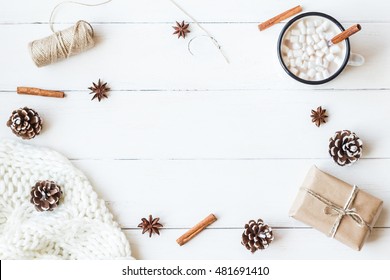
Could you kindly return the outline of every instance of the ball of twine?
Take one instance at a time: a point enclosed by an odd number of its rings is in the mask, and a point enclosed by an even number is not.
[[[69,57],[80,53],[93,47],[95,43],[93,38],[94,34],[92,26],[87,21],[80,20],[73,26],[61,31],[56,32],[52,35],[42,39],[31,42],[29,46],[32,58],[36,65],[39,67],[45,66],[68,58]]]

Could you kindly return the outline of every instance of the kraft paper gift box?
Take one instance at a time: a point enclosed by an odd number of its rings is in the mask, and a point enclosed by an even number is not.
[[[383,201],[373,196],[362,190],[324,172],[313,166],[308,173],[290,210],[290,216],[314,228],[356,250],[360,250],[364,244],[377,220],[382,209]]]

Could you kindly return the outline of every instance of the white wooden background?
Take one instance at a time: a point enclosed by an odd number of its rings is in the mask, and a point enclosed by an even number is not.
[[[227,64],[209,41],[205,39],[194,40],[192,57],[187,50],[187,41],[202,32],[193,23],[188,39],[180,41],[172,35],[174,21],[190,20],[167,0],[116,0],[103,7],[88,8],[70,5],[62,7],[56,14],[57,29],[64,29],[80,19],[92,22],[99,42],[94,49],[66,61],[40,69],[32,63],[27,48],[28,42],[49,35],[48,19],[53,6],[60,1],[0,0],[0,137],[16,138],[4,124],[13,109],[24,106],[36,109],[46,121],[43,134],[28,143],[51,147],[71,158],[74,164],[86,173],[98,193],[105,199],[127,234],[136,258],[143,259],[380,259],[390,258],[390,179],[389,175],[390,161],[390,34],[389,1],[380,0],[359,2],[348,0],[307,1],[215,0],[176,0],[217,38],[232,63]],[[351,39],[352,50],[365,56],[366,64],[359,68],[347,68],[336,80],[321,86],[303,85],[288,77],[279,65],[276,53],[276,44],[283,22],[260,34],[257,23],[300,3],[306,11],[319,11],[327,13],[340,20],[345,27],[358,22],[364,29]],[[355,184],[384,200],[385,208],[368,242],[361,252],[356,252],[288,217],[288,210],[307,171],[313,164],[350,183]],[[364,158],[353,167],[340,168],[327,155],[328,138],[339,129],[349,129],[356,132],[365,142]],[[276,238],[270,249],[252,255],[239,243],[245,222],[260,217],[274,227]],[[211,212],[218,216],[218,221],[182,248],[175,243],[176,238]],[[65,100],[16,95],[16,87],[21,85],[67,91]],[[160,217],[165,226],[159,237],[149,238],[136,229],[140,219],[150,213]],[[87,88],[101,77],[112,89],[109,99],[100,102],[90,101]],[[323,105],[329,112],[329,122],[319,129],[311,123],[310,109]],[[84,0],[90,4],[98,1]]]

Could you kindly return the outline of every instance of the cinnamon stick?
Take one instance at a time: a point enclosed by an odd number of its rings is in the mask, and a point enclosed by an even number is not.
[[[189,230],[176,240],[177,243],[181,246],[185,244],[193,238],[202,231],[208,226],[216,221],[217,219],[214,214],[210,214],[204,219]]]
[[[302,7],[299,5],[282,13],[262,23],[258,25],[259,30],[262,31],[281,21],[290,17],[302,11]]]
[[[64,98],[64,92],[60,91],[46,90],[37,88],[29,87],[17,87],[17,92],[18,94],[22,94],[33,95],[50,97],[59,98]]]
[[[331,41],[334,44],[340,43],[342,41],[356,33],[361,30],[361,28],[360,24],[355,24],[339,34],[332,38]]]

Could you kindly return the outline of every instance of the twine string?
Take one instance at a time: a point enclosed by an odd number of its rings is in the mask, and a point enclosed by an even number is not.
[[[366,227],[371,231],[371,226],[367,223],[364,220],[357,212],[355,208],[350,208],[359,190],[357,186],[353,186],[353,189],[344,207],[341,207],[317,193],[307,188],[302,189],[312,196],[326,205],[324,209],[324,214],[332,216],[338,216],[334,223],[331,230],[330,229],[329,236],[333,239],[339,227],[344,216],[349,216],[355,221],[358,226],[362,227]]]
[[[36,40],[30,43],[30,49],[32,57],[36,65],[39,67],[45,66],[60,60],[69,58],[72,55],[80,53],[94,46],[94,39],[93,41],[94,34],[92,26],[88,22],[80,20],[73,26],[64,30],[55,32],[54,27],[54,21],[53,21],[55,13],[59,7],[65,4],[71,4],[92,7],[104,5],[114,0],[108,0],[103,2],[91,4],[73,1],[65,1],[58,4],[54,7],[50,15],[49,24],[50,28],[53,33],[51,36],[38,40]]]
[[[108,4],[114,0],[107,0],[102,2],[93,4],[74,1],[64,1],[57,4],[53,9],[50,15],[49,25],[53,35],[30,43],[30,49],[33,60],[38,67],[45,66],[60,60],[69,58],[72,55],[77,54],[94,46],[94,42],[93,37],[94,35],[92,26],[88,23],[84,21],[79,21],[72,27],[65,30],[56,32],[54,28],[54,16],[58,8],[63,5],[68,4],[78,5],[90,7],[94,7]],[[221,46],[215,38],[192,16],[173,0],[169,1],[174,5],[192,20],[205,34],[200,36],[196,36],[189,41],[188,46],[188,50],[192,56],[194,55],[191,49],[191,43],[196,39],[204,36],[209,38],[217,48],[228,64],[229,60],[225,54]]]
[[[114,0],[109,0],[102,2],[93,4],[85,3],[74,1],[65,1],[61,2],[54,7],[51,13],[49,21],[49,25],[52,32],[56,34],[55,30],[54,29],[54,23],[53,21],[54,15],[57,9],[61,6],[65,4],[70,4],[84,6],[90,7],[94,7],[104,5],[109,3],[113,1]],[[58,45],[61,46],[62,50],[68,59],[72,54],[73,47],[75,44],[76,33],[79,29],[79,25],[75,24],[71,43],[69,47],[70,48],[65,48],[64,45],[63,37],[60,33],[56,37]],[[93,33],[92,36],[93,38]]]
[[[193,52],[191,50],[191,46],[190,46],[193,41],[194,40],[201,37],[205,36],[209,38],[210,38],[213,43],[217,48],[220,52],[223,57],[228,64],[230,63],[228,58],[224,52],[221,46],[215,38],[211,35],[209,31],[208,31],[191,15],[178,4],[177,3],[176,1],[172,0],[169,1],[174,5],[192,20],[205,34],[206,35],[196,36],[189,41],[188,46],[188,50],[192,56],[193,54]]]
[[[69,58],[69,56],[80,53],[94,46],[93,30],[90,24],[84,21],[80,20],[73,26],[64,30],[56,32],[50,36],[42,39],[36,40],[30,43],[30,50],[32,58],[37,66],[40,67],[65,59]]]
[[[65,1],[61,2],[54,7],[51,13],[49,21],[49,26],[53,33],[55,33],[53,20],[55,12],[59,7],[65,4],[71,4],[85,6],[90,7],[94,7],[104,5],[109,3],[113,1],[114,0],[109,0],[102,2],[93,4],[85,3],[74,1]]]

